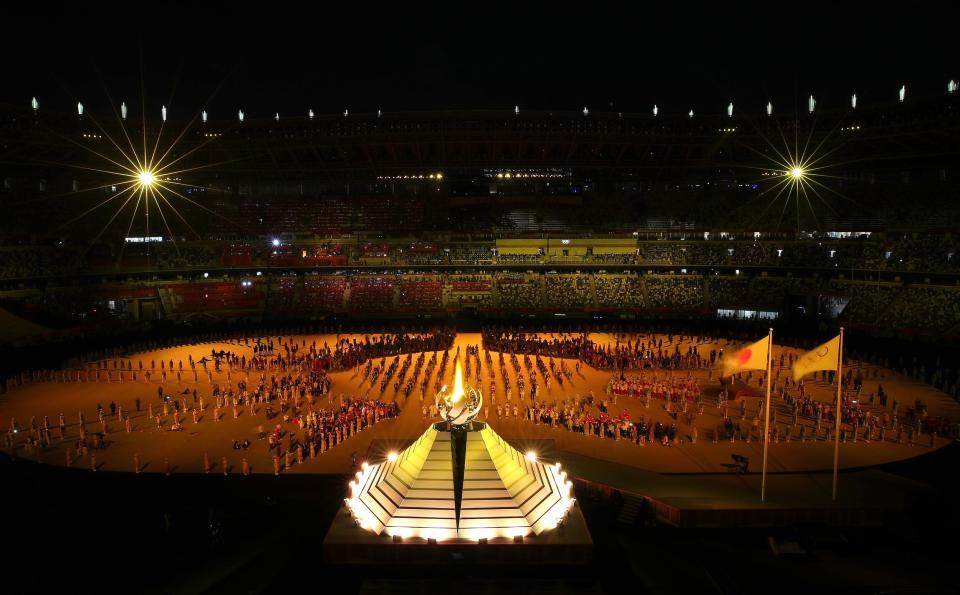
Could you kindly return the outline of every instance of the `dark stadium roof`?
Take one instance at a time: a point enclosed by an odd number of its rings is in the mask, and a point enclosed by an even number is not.
[[[267,3],[249,5],[233,3],[129,2],[61,5],[34,4],[9,8],[4,20],[10,25],[0,44],[5,60],[0,102],[26,106],[35,95],[47,109],[68,111],[79,96],[94,106],[104,98],[104,90],[138,104],[142,76],[149,108],[157,111],[162,103],[181,115],[210,100],[212,113],[301,114],[310,106],[319,113],[357,112],[520,107],[543,110],[647,111],[654,102],[675,113],[720,111],[731,100],[751,110],[771,99],[784,111],[802,103],[811,91],[826,103],[843,103],[850,92],[857,92],[865,103],[889,101],[904,82],[918,95],[941,93],[949,78],[957,78],[952,23],[934,9],[886,11],[807,2],[782,5],[767,3],[739,9],[734,3],[715,3],[709,8],[685,6],[671,14],[639,2],[632,10],[619,3],[607,7],[591,3],[521,7],[517,5],[436,6]]]
[[[822,146],[832,152],[830,162],[843,165],[844,171],[954,167],[960,152],[958,140],[958,94],[948,96],[945,91],[938,96],[859,107],[819,107],[815,113],[773,114],[736,112],[732,118],[719,114],[696,115],[635,113],[522,111],[515,115],[511,110],[362,113],[279,118],[211,119],[206,123],[174,118],[166,123],[164,143],[186,130],[173,155],[183,154],[198,147],[197,163],[219,163],[215,172],[266,177],[358,175],[372,179],[382,175],[496,167],[563,167],[600,175],[621,175],[632,171],[730,169],[774,166],[760,154],[773,155],[786,144]],[[9,172],[12,166],[31,168],[43,163],[81,164],[96,160],[78,145],[109,153],[113,150],[103,131],[120,140],[124,136],[113,113],[50,113],[42,108],[36,115],[27,108],[13,106],[0,110],[0,170]],[[125,126],[130,134],[139,139],[140,117],[134,112]],[[159,117],[147,120],[148,139],[159,133]]]

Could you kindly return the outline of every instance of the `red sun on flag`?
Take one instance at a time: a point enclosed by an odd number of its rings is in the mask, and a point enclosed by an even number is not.
[[[752,350],[746,348],[739,352],[737,359],[737,363],[742,366],[747,364],[750,360],[752,355]]]

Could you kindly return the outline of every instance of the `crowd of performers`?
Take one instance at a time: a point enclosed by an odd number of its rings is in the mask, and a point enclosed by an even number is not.
[[[528,404],[496,403],[496,417],[519,417],[520,410],[528,422],[562,428],[586,435],[628,440],[641,444],[652,442],[670,444],[678,438],[677,417],[681,416],[691,426],[698,415],[702,414],[704,405],[699,384],[690,374],[683,378],[667,374],[648,374],[644,372],[626,376],[619,374],[612,377],[607,387],[606,395],[599,399],[592,392],[582,396],[570,396],[551,404],[535,400]],[[673,420],[671,424],[649,421],[643,416],[633,419],[626,408],[618,413],[614,411],[618,398],[624,397],[645,398],[649,405],[650,399],[662,401]]]
[[[365,428],[400,414],[397,401],[387,403],[386,394],[391,386],[395,396],[409,397],[418,388],[424,416],[435,412],[432,397],[448,380],[455,361],[462,358],[465,376],[485,390],[489,417],[516,417],[589,435],[668,445],[681,438],[697,441],[696,419],[705,411],[701,388],[692,371],[715,366],[723,350],[699,353],[700,337],[690,337],[685,349],[668,337],[636,336],[616,337],[611,346],[600,348],[584,334],[542,336],[505,329],[484,329],[482,346],[451,349],[455,332],[443,329],[421,334],[375,335],[320,344],[280,337],[245,342],[254,355],[215,349],[200,359],[150,361],[99,361],[95,366],[49,379],[63,381],[137,381],[160,377],[156,402],[136,400],[133,412],[111,402],[107,408],[97,405],[96,431],[89,431],[82,411],[77,417],[78,433],[70,438],[67,461],[104,447],[111,423],[132,431],[131,413],[145,414],[161,430],[179,431],[209,415],[215,422],[232,413],[235,420],[247,408],[251,417],[263,410],[268,421],[276,417],[298,429],[285,431],[280,423],[269,433],[260,428],[260,437],[267,439],[276,471],[330,449]],[[843,377],[842,423],[868,438],[889,428],[955,436],[957,425],[944,418],[931,417],[921,400],[901,411],[897,400],[887,409],[888,396],[881,385],[875,394],[862,395],[863,377],[879,373],[852,362]],[[804,432],[833,431],[836,409],[832,402],[811,398],[804,384],[788,378],[795,354],[785,352],[774,365],[777,403],[770,406],[781,423]],[[52,445],[54,432],[62,443],[68,440],[66,416],[61,412],[55,426],[48,417],[32,417],[26,429],[12,418],[5,436],[8,449],[23,441],[31,454]],[[570,396],[569,391],[584,364],[616,369],[601,400],[592,395]],[[761,405],[748,417],[744,397],[729,402],[741,409],[736,424],[725,399],[720,401],[725,436],[758,436]],[[328,370],[354,369],[369,398],[333,397]],[[631,416],[626,409],[615,412],[617,399],[635,399],[650,407],[651,401],[666,410],[671,420],[663,423]],[[211,385],[209,403],[193,388],[182,388],[183,370],[204,371]],[[745,385],[763,386],[762,374],[747,372],[736,379]],[[566,396],[548,405],[543,399],[554,383]],[[833,372],[820,372],[811,379],[833,384]],[[235,448],[248,448],[249,441],[235,442]],[[220,373],[220,382],[213,382],[212,370]],[[498,376],[505,394],[498,396]],[[177,389],[172,388],[171,375],[176,375]],[[742,432],[742,422],[753,428]]]
[[[704,413],[705,405],[699,382],[688,372],[685,376],[642,371],[637,373],[612,375],[607,385],[605,397],[599,400],[593,394],[568,397],[552,404],[535,400],[528,404],[496,404],[496,417],[522,417],[532,423],[557,427],[586,435],[633,441],[638,444],[654,443],[669,446],[680,440],[696,442],[698,437],[697,418]],[[916,440],[919,435],[951,437],[959,435],[957,425],[945,418],[929,416],[925,402],[919,400],[903,411],[895,398],[890,409],[886,409],[887,395],[880,384],[877,393],[862,395],[862,378],[851,370],[844,375],[841,408],[841,440]],[[836,426],[836,407],[834,403],[811,398],[803,384],[788,379],[778,383],[771,407],[771,440],[831,438]],[[741,396],[731,401],[722,399],[716,404],[722,415],[722,424],[712,432],[713,439],[761,439],[763,398],[748,412],[746,397]],[[649,421],[642,415],[633,420],[627,408],[615,413],[617,401],[633,400],[649,410],[653,402],[655,408],[665,410],[671,421],[665,423]],[[764,380],[762,374],[747,373],[741,380],[747,383]],[[819,375],[820,381],[831,385],[835,379],[825,371]]]
[[[298,465],[304,462],[305,457],[313,458],[340,444],[357,433],[384,420],[396,417],[400,410],[397,402],[386,403],[378,400],[345,399],[341,396],[337,407],[315,409],[311,406],[307,410],[299,409],[295,410],[296,417],[287,420],[296,425],[302,433],[302,437],[291,431],[285,432],[279,423],[268,437],[268,446],[274,462],[274,472],[279,473],[281,468],[290,468],[295,460]]]
[[[370,359],[414,352],[447,350],[451,348],[456,332],[448,328],[440,328],[422,333],[379,334],[365,335],[362,340],[345,338],[335,341],[333,345],[325,342],[321,345],[314,341],[308,345],[302,340],[298,342],[292,338],[252,339],[248,337],[237,342],[253,349],[253,357],[224,350],[211,350],[211,354],[195,360],[190,355],[185,369],[184,361],[162,360],[138,361],[136,367],[132,358],[99,358],[93,366],[79,365],[59,370],[33,370],[13,377],[13,385],[21,385],[28,381],[81,382],[118,382],[159,380],[162,384],[175,379],[178,383],[186,381],[198,382],[203,374],[212,383],[212,372],[220,372],[224,365],[232,369],[251,370],[306,368],[330,371],[346,370],[365,363]]]
[[[68,436],[67,414],[61,412],[55,427],[47,415],[40,420],[32,416],[26,428],[13,416],[4,435],[5,445],[15,457],[18,445],[31,455],[39,454],[56,442],[54,434],[61,445],[69,440],[65,456],[68,467],[80,456],[90,455],[91,465],[96,468],[96,451],[105,448],[114,426],[132,432],[134,417],[144,417],[160,431],[183,431],[186,424],[200,424],[205,416],[216,422],[231,414],[235,420],[245,411],[252,417],[263,411],[267,419],[295,425],[303,435],[285,431],[279,422],[271,433],[259,428],[260,438],[267,439],[276,472],[291,465],[294,458],[298,462],[336,446],[363,429],[400,413],[398,403],[341,396],[335,402],[328,371],[358,368],[366,361],[366,375],[381,379],[380,393],[384,393],[390,379],[395,377],[394,388],[409,393],[425,362],[426,350],[434,350],[426,369],[422,390],[436,365],[438,349],[443,354],[438,381],[447,365],[454,332],[442,329],[422,334],[372,335],[359,340],[340,339],[332,345],[280,337],[242,341],[253,350],[253,355],[213,349],[208,356],[177,361],[154,359],[147,362],[128,360],[99,361],[93,366],[40,376],[44,380],[66,382],[146,382],[159,379],[155,401],[137,397],[130,411],[112,401],[107,408],[98,403],[96,427],[91,431],[83,411],[79,411],[76,420],[77,435]],[[210,395],[205,398],[196,388],[183,387],[185,370],[198,385],[201,371],[210,383]],[[413,360],[413,353],[395,359],[388,370],[382,373],[387,356],[410,351],[419,351],[415,367],[405,382]],[[250,440],[233,441],[234,450],[247,450]],[[226,382],[214,381],[213,372],[226,376]],[[204,470],[212,468],[205,453]],[[250,467],[244,457],[243,470],[248,473]],[[177,389],[171,388],[175,377]]]
[[[707,337],[690,336],[689,341],[694,343],[682,351],[680,344],[685,337],[667,334],[665,349],[663,336],[616,336],[612,344],[601,345],[590,339],[587,333],[545,336],[539,333],[530,333],[503,327],[487,327],[482,330],[483,348],[494,351],[577,359],[595,368],[602,369],[697,369],[714,367],[722,354],[721,350],[713,349],[708,353],[701,354],[698,344],[710,341]],[[668,346],[678,339],[672,351]]]

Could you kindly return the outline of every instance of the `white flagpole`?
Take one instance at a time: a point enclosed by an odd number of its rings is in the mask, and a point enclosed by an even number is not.
[[[836,502],[838,489],[839,447],[840,441],[842,398],[842,372],[843,350],[843,339],[844,329],[840,327],[837,373],[837,394],[835,440],[833,476],[832,495],[832,500]]]
[[[773,344],[772,342],[773,330],[771,326],[768,331],[767,361],[766,372],[767,370],[765,409],[764,415],[765,420],[762,473],[761,501],[765,501],[766,489],[767,467],[768,456],[769,436],[770,402],[771,392],[771,374],[772,350]]]

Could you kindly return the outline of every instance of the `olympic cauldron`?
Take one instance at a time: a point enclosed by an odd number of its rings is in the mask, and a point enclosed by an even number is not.
[[[385,532],[404,541],[424,540],[442,542],[476,541],[503,538],[513,541],[553,529],[565,519],[574,501],[571,495],[572,484],[559,463],[545,464],[514,449],[485,423],[475,420],[484,405],[481,391],[464,383],[461,367],[457,362],[453,390],[444,386],[434,398],[443,421],[434,423],[409,447],[377,464],[365,463],[350,484],[351,496],[345,499],[346,506],[358,526],[379,535]]]

